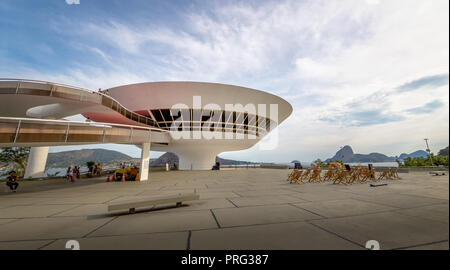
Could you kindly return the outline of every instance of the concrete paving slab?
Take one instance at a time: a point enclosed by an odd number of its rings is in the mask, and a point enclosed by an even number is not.
[[[400,190],[401,194],[409,195],[413,195],[427,197],[448,200],[449,196],[449,192],[448,187],[444,188],[437,186],[430,188],[418,188],[411,190],[405,191],[401,191]],[[448,181],[447,184],[448,186]]]
[[[449,248],[449,241],[445,241],[443,242],[435,243],[413,247],[407,248],[404,250],[447,250],[448,252]]]
[[[391,207],[374,203],[367,202],[354,199],[344,199],[342,200],[337,200],[316,202],[300,203],[292,204],[298,207],[317,214],[326,217],[339,217],[357,215],[391,210],[395,210],[396,208]]]
[[[171,212],[180,211],[185,212],[183,211],[204,210],[211,209],[234,208],[236,207],[231,202],[226,199],[209,199],[207,200],[197,200],[193,201],[183,202],[183,205],[180,207],[176,207],[175,208],[173,204],[167,205],[159,205],[155,206],[152,210],[160,212],[163,211],[167,211]]]
[[[98,218],[88,219],[84,217],[53,217],[51,218],[33,218],[21,219],[13,222],[0,225],[0,241],[34,240],[42,240],[64,238],[68,238],[70,239],[83,237],[112,219],[110,218]]]
[[[108,215],[107,204],[87,204],[83,205],[79,205],[73,208],[71,208],[67,210],[54,215],[52,216],[57,217],[67,217],[84,216],[86,217],[91,216]]]
[[[0,209],[0,218],[22,218],[41,217],[45,217],[53,215],[72,208],[76,207],[76,205],[28,205],[24,206],[25,205],[13,206],[5,208]]]
[[[159,232],[174,232],[204,229],[217,228],[217,224],[209,210],[199,210],[197,211],[190,211],[164,212],[152,211],[145,213],[138,213],[131,215],[123,215],[94,232],[92,236],[124,235],[131,234],[137,234]]]
[[[0,242],[0,250],[36,250],[52,242],[53,240],[40,240],[36,241],[25,241],[5,242]]]
[[[353,250],[362,249],[362,247],[354,244],[305,222],[293,222],[288,223],[228,228],[211,230],[193,231],[191,237],[190,245],[192,250],[219,249],[232,250],[236,249],[249,250],[306,250],[331,250],[335,249],[340,250],[350,249]]]
[[[448,224],[443,223],[421,218],[403,215],[393,212],[382,212],[384,213],[369,214],[365,215],[317,220],[311,221],[311,223],[315,224],[327,230],[352,241],[364,245],[369,240],[375,240],[379,242],[382,249],[391,249],[417,245],[427,243],[445,240],[448,240],[449,230]]]
[[[241,197],[233,198],[229,198],[229,200],[239,207],[252,206],[269,205],[284,204],[291,203],[306,202],[306,200],[304,200],[298,197],[286,195],[275,195],[269,196],[265,195],[263,196]]]
[[[271,205],[269,206],[255,206],[238,208],[216,209],[213,211],[221,227],[226,227],[248,225],[252,225],[272,223],[277,223],[293,221],[300,221],[320,218],[319,216],[298,208],[291,205]]]
[[[73,239],[78,241],[80,245],[80,250],[185,250],[187,247],[188,232],[178,232],[174,233],[163,233],[145,234],[133,235],[117,236],[95,237],[81,238]],[[58,240],[42,249],[47,250],[66,250],[65,245],[67,240]]]
[[[236,193],[242,197],[259,196],[273,196],[282,195],[293,194],[297,194],[297,192],[285,189],[269,189],[266,187],[263,189],[256,190],[242,191],[238,191],[234,192]]]
[[[16,221],[19,219],[12,219],[4,218],[0,218],[0,225]]]
[[[400,193],[396,190],[391,188],[392,182],[386,181],[380,181],[375,183],[355,184],[348,186],[347,185],[345,189],[341,189],[340,191],[354,194],[362,196],[385,195],[383,194],[390,195]],[[385,186],[370,186],[370,184],[377,184],[375,185],[388,184]]]
[[[442,204],[426,206],[409,209],[396,210],[395,212],[397,212],[406,215],[430,219],[441,222],[449,223],[449,205],[448,203],[446,204]]]
[[[389,206],[401,208],[408,208],[417,207],[436,204],[448,203],[448,200],[437,199],[433,198],[413,195],[406,195],[400,194],[390,195],[382,194],[384,195],[363,196],[359,196],[358,199],[365,201],[372,202]]]
[[[287,195],[292,197],[301,199],[307,202],[324,201],[331,200],[348,199],[358,197],[357,195],[351,194],[345,192],[329,190],[324,189],[322,190],[317,190],[313,192],[301,193]]]
[[[91,204],[104,203],[109,201],[112,200],[118,196],[119,195],[101,196],[89,195],[91,196],[70,197],[66,197],[54,198],[46,200],[44,203],[49,204]]]
[[[22,197],[6,195],[4,196],[0,196],[0,202],[1,208],[9,207],[12,206],[27,205],[31,205],[48,202],[50,198],[43,198],[24,196]],[[14,194],[12,195],[16,195],[18,194]]]

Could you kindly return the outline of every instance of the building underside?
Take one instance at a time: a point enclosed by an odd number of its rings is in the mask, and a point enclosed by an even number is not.
[[[209,170],[214,165],[216,156],[223,152],[241,150],[252,147],[291,114],[292,108],[288,102],[274,95],[257,90],[236,86],[220,84],[195,82],[160,82],[135,84],[116,87],[99,92],[61,84],[33,80],[11,79],[0,79],[0,146],[32,146],[25,177],[41,177],[44,171],[49,146],[109,143],[131,144],[139,146],[142,150],[140,180],[147,180],[149,153],[150,149],[156,151],[172,152],[178,155],[180,170]],[[62,118],[79,114],[87,118],[86,122],[67,121]]]

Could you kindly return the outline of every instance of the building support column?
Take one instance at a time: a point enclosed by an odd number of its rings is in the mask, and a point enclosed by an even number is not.
[[[48,146],[44,146],[42,147],[32,147],[28,158],[27,166],[25,172],[24,178],[34,178],[43,177],[47,160],[49,148]]]
[[[150,153],[150,144],[152,143],[143,143],[141,146],[141,157],[139,175],[139,179],[140,181],[144,181],[148,180],[149,169]]]
[[[198,149],[200,150],[180,151],[175,152],[179,158],[179,170],[211,170],[215,163],[216,158],[217,154],[216,152],[211,150],[209,151],[202,149]]]

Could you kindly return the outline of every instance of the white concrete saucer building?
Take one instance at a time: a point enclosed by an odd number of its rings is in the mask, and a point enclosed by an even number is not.
[[[197,82],[152,82],[127,85],[112,88],[98,92],[60,84],[32,80],[0,79],[0,124],[5,125],[0,130],[0,146],[35,146],[40,148],[32,149],[27,171],[37,171],[30,167],[38,167],[42,170],[42,159],[45,163],[49,145],[113,143],[137,144],[142,150],[141,168],[148,168],[149,150],[174,152],[179,158],[179,170],[209,170],[214,165],[216,156],[222,152],[246,149],[254,145],[291,114],[292,108],[288,102],[277,96],[261,91],[248,88],[224,84]],[[68,116],[81,114],[91,121],[85,123],[57,120]],[[148,170],[141,170],[141,180],[146,180]],[[24,132],[24,124],[32,123],[32,127]],[[58,131],[59,137],[55,135],[54,129]],[[28,137],[23,133],[28,131]]]

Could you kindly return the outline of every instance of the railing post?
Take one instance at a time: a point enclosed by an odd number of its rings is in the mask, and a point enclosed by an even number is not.
[[[21,120],[19,120],[15,135],[13,143],[17,143],[16,142],[20,128],[21,124]]]
[[[69,124],[68,122],[65,136],[65,140],[64,143],[67,143],[69,133],[70,123]]]
[[[18,94],[18,91],[20,87],[20,82],[22,81],[18,81],[16,89],[16,94]]]
[[[106,126],[105,128],[104,126],[103,131],[102,143],[104,143],[105,139],[106,131]]]
[[[132,143],[133,128],[134,127],[131,127],[130,130],[130,135],[129,142]]]

